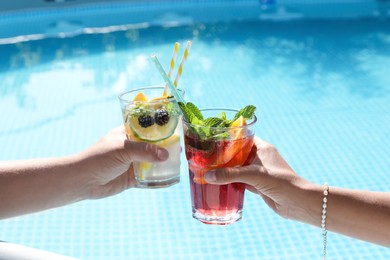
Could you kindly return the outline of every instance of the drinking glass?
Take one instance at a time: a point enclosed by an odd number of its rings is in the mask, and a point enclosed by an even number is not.
[[[250,158],[251,150],[255,149],[253,141],[255,129],[256,117],[255,115],[252,120],[245,125],[241,126],[222,128],[194,125],[187,122],[183,119],[183,127],[185,148],[185,152],[188,163],[192,205],[192,216],[203,223],[210,224],[226,225],[241,220],[244,198],[245,184],[239,183],[234,183],[223,185],[208,184],[203,177],[206,172],[226,167],[239,167],[250,163]],[[203,109],[201,111],[204,117],[215,117],[217,114],[226,113],[227,118],[233,118],[237,110],[229,109]],[[201,137],[193,132],[203,132],[205,133],[213,131],[212,137]]]
[[[164,86],[149,86],[138,88],[122,93],[119,97],[122,112],[123,120],[125,126],[127,139],[133,141],[140,141],[152,143],[168,149],[169,157],[167,161],[155,163],[140,161],[134,162],[134,171],[137,187],[144,188],[160,188],[170,186],[180,182],[180,155],[181,151],[180,140],[181,126],[180,122],[181,114],[173,96],[162,96],[164,92]],[[177,89],[183,96],[185,91]]]

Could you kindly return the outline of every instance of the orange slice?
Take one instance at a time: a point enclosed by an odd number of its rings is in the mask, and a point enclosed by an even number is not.
[[[245,133],[245,129],[240,126],[242,126],[246,125],[246,122],[243,116],[240,116],[239,118],[234,121],[231,125],[232,129],[230,130],[230,134],[234,140],[231,140],[228,145],[228,146],[224,151],[222,155],[217,158],[216,164],[219,168],[220,167],[224,165],[233,159],[242,149],[246,147],[247,144],[249,139],[243,137]],[[235,127],[239,127],[235,129],[234,130]]]
[[[249,139],[244,138],[246,139],[239,139],[235,140],[227,141],[228,143],[224,149],[222,154],[219,154],[217,158],[215,163],[216,167],[222,167],[227,163],[233,159],[246,145],[249,140]]]
[[[148,99],[142,92],[140,92],[134,97],[133,101],[140,101],[144,102],[149,100]]]
[[[231,124],[230,134],[234,140],[226,141],[228,146],[223,149],[224,152],[217,157],[212,167],[204,168],[206,167],[201,168],[190,164],[191,171],[195,174],[193,181],[199,184],[208,184],[204,179],[204,175],[206,172],[216,168],[240,166],[244,164],[250,153],[253,145],[253,138],[243,138],[246,130],[240,126],[246,126],[245,117],[241,116]]]
[[[248,139],[241,139],[246,141],[244,142],[240,143],[240,147],[235,147],[236,149],[238,148],[239,150],[230,161],[229,161],[222,167],[229,167],[240,166],[244,165],[252,150],[253,143],[253,139],[252,138]]]

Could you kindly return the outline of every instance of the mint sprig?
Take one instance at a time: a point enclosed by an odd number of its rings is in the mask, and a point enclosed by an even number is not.
[[[178,102],[179,107],[181,110],[186,121],[190,123],[192,123],[194,117],[195,117],[191,110],[182,102]]]
[[[193,103],[189,102],[187,102],[186,107],[186,108],[190,110],[195,117],[201,120],[204,120],[203,116],[201,112],[198,107],[196,107]]]
[[[223,112],[217,117],[210,117],[205,119],[198,107],[196,107],[193,103],[189,102],[185,104],[182,102],[178,102],[179,106],[182,111],[186,121],[192,125],[189,127],[189,131],[193,134],[198,136],[201,139],[205,139],[220,140],[229,139],[230,135],[226,128],[230,127],[232,123],[236,120],[241,116],[248,120],[252,119],[255,111],[256,107],[252,105],[249,105],[237,112],[232,120],[228,119],[225,112]]]
[[[232,121],[234,122],[236,120],[241,116],[242,116],[247,120],[249,120],[253,118],[256,107],[252,105],[248,105],[242,109],[238,112],[236,114]]]
[[[206,126],[215,127],[219,126],[224,120],[218,117],[211,117],[204,120],[204,123]]]

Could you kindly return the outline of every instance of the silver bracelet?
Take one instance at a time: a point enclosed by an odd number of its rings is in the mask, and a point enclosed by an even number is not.
[[[327,205],[327,197],[329,193],[329,187],[327,183],[325,181],[324,185],[323,190],[324,199],[323,197],[322,214],[322,219],[321,224],[323,240],[323,259],[326,260],[326,252],[327,238],[326,219],[326,215],[327,209],[326,211]]]

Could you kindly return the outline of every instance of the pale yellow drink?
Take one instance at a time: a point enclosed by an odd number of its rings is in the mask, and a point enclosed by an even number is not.
[[[127,138],[133,141],[142,141],[152,143],[163,147],[169,151],[169,157],[167,161],[158,163],[138,162],[134,162],[134,167],[135,177],[137,181],[137,187],[148,188],[157,188],[166,187],[180,182],[180,157],[181,149],[180,142],[181,124],[179,124],[181,115],[175,99],[170,96],[161,96],[164,92],[164,87],[156,87],[148,87],[136,89],[124,93],[119,96],[121,104],[123,119],[125,125]]]

